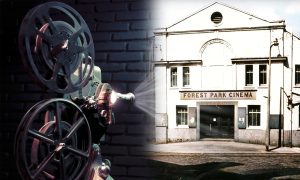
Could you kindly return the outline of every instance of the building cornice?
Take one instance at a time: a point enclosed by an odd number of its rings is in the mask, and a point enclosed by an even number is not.
[[[159,31],[153,33],[156,35],[172,35],[189,34],[193,34],[206,33],[223,32],[229,32],[244,31],[248,31],[265,30],[269,30],[280,29],[285,30],[286,26],[287,25],[276,25],[272,26],[267,26],[249,27],[244,27],[226,28],[219,28],[209,29],[193,30],[175,31],[166,31],[166,28],[165,31]]]
[[[269,60],[269,57],[242,57],[238,58],[231,58],[232,64],[267,64]],[[156,66],[163,66],[180,65],[202,65],[204,61],[200,60],[172,60],[170,61],[153,61],[152,63]],[[287,63],[287,57],[272,57],[271,59],[272,63]]]
[[[156,66],[164,66],[179,65],[202,65],[202,60],[174,60],[170,61],[155,61],[152,63]]]
[[[231,60],[233,65],[234,64],[260,64],[265,63],[263,64],[268,64],[269,58],[270,57],[243,57],[241,58],[232,58]],[[274,63],[286,63],[287,61],[287,57],[271,57],[271,62]]]

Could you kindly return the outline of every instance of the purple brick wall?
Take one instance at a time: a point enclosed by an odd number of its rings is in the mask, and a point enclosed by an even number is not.
[[[149,11],[147,1],[136,0],[62,0],[76,9],[81,14],[88,24],[92,33],[95,45],[95,64],[101,67],[102,73],[102,81],[110,83],[117,91],[124,93],[130,91],[132,92],[136,86],[144,80],[148,71],[149,63],[148,53],[150,48],[150,39],[151,33],[149,33],[150,9]],[[1,29],[0,33],[1,41],[1,65],[0,69],[1,73],[1,92],[0,145],[1,149],[0,160],[1,165],[0,172],[1,179],[20,179],[16,169],[13,154],[13,145],[16,129],[22,117],[29,108],[39,101],[48,98],[60,96],[57,94],[43,89],[36,85],[24,68],[21,61],[17,46],[19,27],[24,16],[28,10],[36,5],[47,1],[37,0],[22,1],[12,0],[0,0],[0,6],[1,20],[0,25]],[[112,161],[112,176],[116,179],[147,179],[152,176],[151,169],[147,163],[143,158],[142,146],[150,139],[151,129],[153,124],[150,118],[143,112],[134,107],[128,103],[120,101],[116,105],[115,110],[116,124],[109,127],[105,141],[102,147],[102,151],[104,156]]]

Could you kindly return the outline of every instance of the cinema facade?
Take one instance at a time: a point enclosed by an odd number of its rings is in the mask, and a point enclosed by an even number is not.
[[[300,39],[286,29],[285,21],[269,21],[221,3],[214,3],[166,28],[157,29],[154,34],[154,61],[155,85],[155,110],[156,142],[161,143],[184,141],[194,141],[213,138],[226,139],[242,142],[264,144],[268,116],[270,131],[270,141],[272,145],[300,146],[300,136],[299,107],[296,103],[300,102],[299,96],[300,92]],[[270,85],[269,83],[269,59],[271,63]],[[288,95],[291,101],[295,105],[288,104]],[[270,106],[267,104],[270,96]]]

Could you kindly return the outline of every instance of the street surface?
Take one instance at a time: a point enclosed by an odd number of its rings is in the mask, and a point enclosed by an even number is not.
[[[300,179],[300,148],[292,148],[284,147],[275,149],[270,152],[265,152],[265,146],[259,145],[221,141],[199,141],[195,142],[150,145],[149,149],[150,160],[158,179],[175,179],[179,180],[192,179],[233,180],[242,180],[277,179]]]

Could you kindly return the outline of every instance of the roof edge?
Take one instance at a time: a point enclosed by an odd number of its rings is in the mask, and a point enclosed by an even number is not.
[[[217,2],[215,2],[211,4],[206,6],[205,6],[199,10],[198,10],[190,15],[182,19],[171,25],[165,28],[168,29],[178,24],[191,17],[208,8],[214,5],[215,4],[219,3]]]
[[[224,3],[216,2],[213,3],[205,6],[199,10],[198,10],[190,15],[182,19],[171,25],[166,27],[167,28],[162,28],[164,29],[168,29],[186,20],[195,15],[212,6],[216,4],[218,4],[226,7],[240,12],[246,14],[255,18],[259,19],[268,23],[281,23],[285,24],[285,20],[279,20],[269,21],[265,19],[261,18],[250,13],[239,9],[232,6],[228,5]]]

